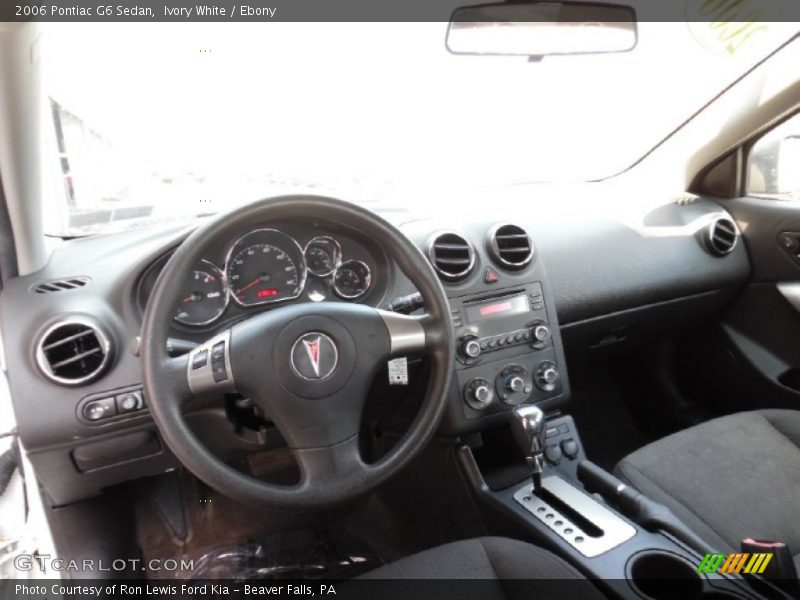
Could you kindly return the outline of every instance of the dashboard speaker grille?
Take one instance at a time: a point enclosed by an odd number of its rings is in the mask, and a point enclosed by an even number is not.
[[[69,278],[39,283],[31,288],[34,293],[42,294],[73,290],[84,286],[89,283],[89,277],[72,277],[74,278]]]
[[[452,281],[463,279],[471,273],[475,265],[475,252],[469,241],[459,234],[451,232],[436,234],[429,244],[429,257],[434,267],[442,278]]]
[[[107,364],[111,348],[107,336],[95,325],[85,320],[72,320],[60,322],[48,328],[37,344],[36,353],[37,363],[44,374],[54,382],[66,385],[77,385],[85,383],[99,376]]]
[[[738,238],[738,230],[735,224],[730,218],[722,217],[710,223],[706,230],[706,246],[710,253],[716,256],[723,256],[732,252],[736,245]]]
[[[520,269],[530,263],[534,254],[534,248],[530,237],[525,230],[514,224],[503,224],[495,227],[492,231],[489,241],[490,251],[494,258],[503,266],[512,269]]]

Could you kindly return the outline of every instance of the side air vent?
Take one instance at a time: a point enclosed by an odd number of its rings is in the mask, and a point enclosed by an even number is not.
[[[475,252],[468,240],[455,232],[443,232],[434,236],[430,242],[428,249],[429,257],[435,269],[444,280],[455,281],[460,280],[468,276],[472,271],[475,265]]]
[[[50,281],[40,283],[32,287],[31,291],[38,294],[44,294],[71,290],[86,286],[89,282],[89,277],[74,277],[70,278]]]
[[[36,359],[39,367],[50,380],[63,385],[78,385],[86,383],[99,376],[107,365],[110,356],[111,348],[109,340],[99,327],[88,320],[79,318],[73,318],[57,323],[48,328],[38,341],[36,349]]]
[[[521,269],[530,263],[534,255],[533,244],[530,237],[525,230],[518,226],[511,224],[498,224],[490,232],[488,245],[490,253],[499,264],[510,269]]]
[[[721,257],[730,253],[736,245],[738,237],[738,231],[734,222],[729,217],[722,217],[715,220],[708,225],[705,231],[705,241],[706,247],[711,254]]]

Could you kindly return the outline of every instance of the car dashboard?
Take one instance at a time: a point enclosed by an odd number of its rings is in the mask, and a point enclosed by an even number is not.
[[[505,424],[512,406],[532,401],[549,411],[563,409],[571,395],[567,362],[633,345],[650,336],[663,336],[682,325],[687,327],[715,315],[747,280],[750,265],[743,244],[736,244],[723,256],[710,252],[705,237],[711,225],[729,216],[711,199],[697,198],[690,203],[669,201],[643,210],[631,228],[628,206],[616,217],[612,206],[601,216],[579,213],[572,202],[528,205],[509,199],[455,218],[419,214],[410,208],[373,208],[413,240],[439,276],[450,304],[457,348],[447,412],[439,430],[448,437],[478,432]],[[142,319],[156,281],[175,248],[197,227],[157,226],[67,241],[55,249],[45,269],[10,281],[0,298],[7,369],[21,439],[54,505],[64,504],[97,494],[107,486],[172,469],[179,465],[161,439],[148,412],[139,353]],[[384,309],[407,304],[417,291],[377,241],[343,224],[309,218],[302,221],[255,223],[229,239],[204,247],[201,260],[186,274],[169,333],[171,354],[184,354],[240,320],[296,302],[354,302]],[[230,407],[220,402],[195,405],[186,419],[199,437],[223,457],[281,444],[274,432],[232,426]],[[426,371],[410,364],[411,384],[402,389],[407,396],[421,393],[417,381]],[[409,310],[425,310],[412,302]]]

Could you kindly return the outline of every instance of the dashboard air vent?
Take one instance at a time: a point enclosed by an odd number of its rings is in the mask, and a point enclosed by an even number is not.
[[[450,281],[456,281],[464,278],[470,274],[475,265],[475,252],[469,241],[459,234],[451,232],[445,232],[435,235],[429,244],[429,257],[434,267],[441,277]]]
[[[36,349],[36,357],[39,368],[51,380],[62,385],[81,385],[99,376],[108,363],[111,349],[108,337],[94,324],[87,320],[73,318],[55,324],[48,328],[39,340]]]
[[[520,269],[529,264],[533,258],[534,252],[533,243],[525,230],[518,226],[511,224],[500,224],[493,228],[489,237],[489,249],[491,254],[502,266],[512,269]]]
[[[715,220],[708,225],[705,231],[705,240],[708,251],[715,256],[723,256],[729,254],[733,250],[736,245],[738,237],[738,231],[734,222],[729,217],[722,217]]]
[[[70,278],[43,282],[36,285],[31,288],[34,293],[41,294],[51,293],[71,290],[85,286],[89,281],[89,277],[74,277]]]

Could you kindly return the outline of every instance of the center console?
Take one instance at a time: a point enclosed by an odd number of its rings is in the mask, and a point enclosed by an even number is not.
[[[507,422],[509,412],[516,406],[533,403],[550,409],[566,402],[569,390],[557,319],[546,282],[543,278],[524,281],[505,287],[483,287],[477,292],[449,297],[457,345],[457,357],[455,367],[455,386],[449,419],[451,430],[461,433],[482,429],[492,422]]]
[[[512,418],[512,429],[530,468],[515,471],[517,477],[497,476],[498,461],[481,461],[479,449],[466,443],[459,448],[458,462],[477,499],[488,528],[494,533],[525,539],[549,549],[574,565],[612,597],[663,600],[674,598],[719,599],[787,598],[776,586],[763,579],[745,580],[742,576],[718,573],[697,573],[705,554],[714,552],[666,508],[629,489],[626,497],[636,496],[646,508],[650,504],[665,509],[654,519],[641,519],[616,500],[625,486],[615,478],[587,460],[573,419],[567,415],[556,414],[541,420],[529,410],[517,410]],[[537,409],[534,405],[519,409]]]
[[[451,310],[458,340],[457,377],[463,396],[463,410],[466,419],[474,419],[484,415],[500,412],[524,402],[538,402],[561,392],[561,379],[541,282],[536,281],[527,285],[498,291],[490,294],[478,294],[451,300]]]

